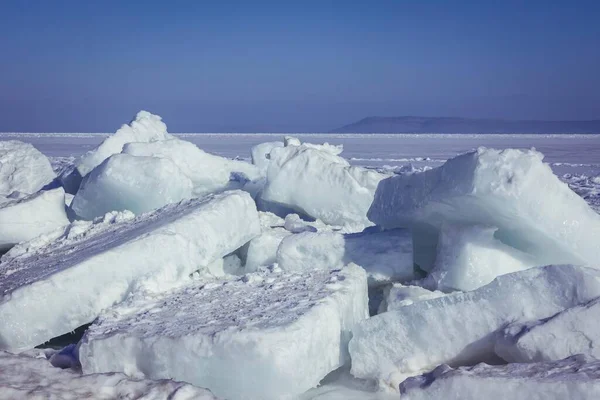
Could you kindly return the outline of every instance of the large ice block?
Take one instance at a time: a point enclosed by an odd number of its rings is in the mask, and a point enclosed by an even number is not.
[[[106,222],[100,218],[96,223],[80,224],[65,229],[63,234],[47,244],[20,251],[6,254],[0,266],[0,348],[14,350],[30,348],[92,321],[103,310],[125,299],[134,291],[148,288],[156,291],[166,289],[189,276],[189,274],[232,252],[261,232],[254,202],[246,192],[232,191],[217,196],[191,200],[167,206],[155,212],[130,219]]]
[[[84,373],[108,371],[122,371],[128,374],[156,378],[168,377],[208,388],[217,395],[231,400],[244,399],[270,400],[291,399],[317,385],[325,375],[349,361],[346,348],[353,327],[367,316],[367,281],[363,269],[351,264],[339,270],[314,270],[298,273],[262,272],[235,279],[208,283],[200,281],[177,290],[154,297],[135,297],[105,313],[90,327],[80,344],[79,353]]]

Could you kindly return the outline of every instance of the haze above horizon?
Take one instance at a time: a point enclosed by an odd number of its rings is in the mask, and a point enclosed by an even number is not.
[[[347,2],[205,1],[109,1],[99,2],[61,1],[57,2],[4,0],[0,17],[0,55],[0,131],[57,132],[112,132],[142,108],[162,116],[172,132],[230,132],[234,131],[301,132],[329,131],[371,116],[401,116],[410,115],[543,120],[600,120],[600,3],[593,1],[517,1],[491,2],[430,0],[426,2],[403,1]]]

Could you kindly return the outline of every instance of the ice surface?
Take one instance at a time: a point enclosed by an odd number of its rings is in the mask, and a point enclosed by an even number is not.
[[[459,292],[435,299],[422,301],[375,316],[359,324],[353,331],[354,335],[349,347],[352,358],[352,372],[355,377],[379,379],[395,388],[403,378],[432,368],[443,363],[458,365],[488,360],[494,357],[495,334],[508,323],[545,318],[565,309],[588,301],[600,295],[600,272],[595,269],[571,266],[549,266],[536,268],[500,276],[491,283],[474,291],[463,293]]]
[[[435,265],[428,278],[438,289],[446,292],[455,290],[468,291],[476,289],[489,283],[498,276],[509,273],[523,270],[535,266],[535,261],[532,256],[506,245],[494,237],[497,228],[477,225],[443,224],[440,230]]]
[[[495,237],[508,245],[535,256],[537,265],[556,263],[595,264],[600,257],[600,246],[595,238],[600,236],[600,216],[553,174],[549,166],[542,162],[542,155],[538,152],[509,149],[502,151],[481,148],[476,151],[451,159],[441,167],[420,173],[389,178],[381,182],[368,215],[373,222],[384,227],[413,227],[415,234],[415,262],[427,272],[431,269],[433,261],[421,255],[430,253],[435,247],[440,226],[446,222],[489,225],[498,227]]]
[[[284,238],[277,251],[277,262],[282,269],[289,271],[297,271],[315,268],[337,268],[350,262],[358,264],[367,271],[370,286],[378,285],[392,281],[413,279],[415,276],[412,257],[412,245],[410,232],[402,229],[387,231],[367,231],[355,234],[342,234],[334,232],[315,232],[307,231]]]
[[[431,291],[422,287],[410,285],[406,286],[399,283],[394,283],[385,288],[384,293],[384,299],[379,307],[378,313],[382,313],[388,311],[395,310],[415,303],[415,302],[433,299],[447,295],[440,291]]]
[[[454,369],[446,365],[440,366],[431,372],[417,377],[410,378],[400,385],[401,398],[408,400],[485,400],[560,400],[571,399],[592,400],[600,398],[600,361],[582,356],[576,356],[559,361],[527,364],[512,364],[495,366],[482,364],[471,367],[462,367]]]
[[[270,153],[273,148],[280,147],[284,147],[284,143],[279,141],[274,141],[272,142],[267,142],[256,145],[252,147],[251,152],[252,163],[260,170],[262,175],[266,176],[267,171],[270,159]]]
[[[105,139],[98,147],[84,155],[77,164],[77,169],[83,178],[97,166],[110,156],[121,152],[125,144],[135,142],[145,142],[164,141],[174,137],[167,133],[167,128],[161,117],[150,113],[146,111],[140,111],[129,125],[124,125],[112,135]]]
[[[496,354],[509,362],[531,362],[559,360],[577,354],[585,354],[600,360],[600,326],[598,322],[598,316],[600,312],[600,299],[596,299],[587,303],[569,308],[549,318],[538,321],[511,324],[502,331],[495,347]]]
[[[198,196],[210,193],[219,192],[229,189],[239,189],[248,181],[252,181],[260,178],[260,172],[257,167],[244,161],[232,160],[205,152],[190,142],[177,139],[173,139],[164,141],[147,143],[131,143],[124,146],[123,153],[138,156],[148,156],[165,158],[171,160],[193,182],[193,195]]]
[[[0,202],[5,201],[1,198],[11,197],[12,199],[35,193],[54,180],[56,176],[47,157],[30,144],[15,140],[0,141]]]
[[[204,283],[200,281],[171,292],[153,297],[135,297],[105,313],[89,328],[80,345],[79,353],[84,372],[123,371],[129,375],[157,378],[170,377],[208,388],[217,395],[230,399],[281,399],[292,398],[317,385],[324,376],[348,361],[346,346],[353,326],[367,316],[367,299],[366,276],[362,269],[353,264],[338,270],[313,270],[300,273],[266,272],[250,274],[238,279]]]
[[[328,150],[302,145],[290,144],[282,148],[273,148],[270,153],[270,160],[267,173],[267,182],[261,196],[263,200],[278,203],[295,209],[305,214],[331,225],[344,226],[347,231],[358,232],[373,224],[365,217],[372,202],[377,185],[386,175],[359,167],[350,166],[347,161]]]
[[[20,242],[29,240],[37,236],[53,230],[69,223],[65,210],[65,191],[61,188],[39,192],[21,199],[8,201],[0,204],[0,251],[5,250]]]
[[[13,400],[26,399],[54,399],[69,400],[90,399],[109,400],[113,399],[178,400],[218,400],[208,390],[195,387],[186,383],[169,380],[160,380],[132,379],[121,373],[113,373],[82,375],[70,370],[64,370],[54,367],[45,359],[7,353],[0,350],[0,398]]]
[[[139,157],[126,154],[115,154],[105,160],[85,177],[71,204],[71,208],[79,218],[90,220],[111,211],[118,211],[129,210],[136,214],[141,214],[184,199],[192,197],[192,181],[170,160],[165,158],[151,157]]]
[[[188,277],[191,273],[232,252],[260,233],[260,227],[254,202],[246,192],[232,191],[217,196],[191,200],[167,206],[153,213],[145,214],[134,219],[120,218],[99,219],[93,223],[81,223],[65,228],[62,234],[52,233],[47,241],[40,238],[30,247],[24,245],[4,256],[0,267],[0,348],[16,350],[29,348],[90,322],[103,310],[125,299],[129,294],[138,290],[163,290]],[[112,213],[118,216],[127,214]]]

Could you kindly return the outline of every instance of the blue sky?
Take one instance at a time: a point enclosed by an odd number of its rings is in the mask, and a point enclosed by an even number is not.
[[[142,108],[163,116],[171,132],[230,131],[326,131],[370,115],[395,116],[408,115],[486,117],[521,119],[600,119],[600,2],[583,0],[461,1],[442,0],[384,1],[51,1],[3,0],[0,9],[0,131],[112,132]]]

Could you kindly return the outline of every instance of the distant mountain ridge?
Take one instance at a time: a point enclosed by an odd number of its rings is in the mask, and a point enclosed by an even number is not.
[[[431,117],[404,116],[400,117],[368,117],[354,123],[335,129],[331,133],[476,133],[483,134],[514,133],[557,134],[580,133],[600,133],[600,120],[572,121],[517,120],[489,119],[483,119],[452,117]]]

